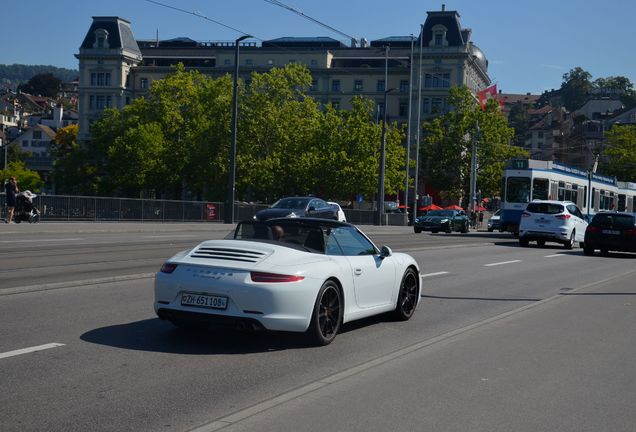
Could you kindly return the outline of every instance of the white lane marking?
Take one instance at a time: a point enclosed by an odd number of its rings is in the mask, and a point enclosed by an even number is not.
[[[196,235],[189,234],[185,234],[183,235],[158,235],[148,236],[144,236],[144,238],[186,238],[199,237]]]
[[[488,267],[502,265],[519,262],[521,262],[521,260],[512,260],[508,261],[492,263],[484,265],[484,266]]]
[[[50,343],[43,345],[37,346],[16,350],[3,353],[0,353],[0,359],[29,353],[48,349],[63,346],[66,344],[56,343]]]
[[[425,274],[421,274],[420,277],[422,278],[436,276],[446,274],[450,273],[449,272],[443,271],[439,272],[437,272]]]
[[[564,256],[564,254],[554,254],[545,256],[543,256],[547,258],[556,257]]]
[[[38,239],[26,240],[28,239],[20,240],[4,240],[0,241],[0,243],[37,243],[46,242],[67,241],[80,241],[85,239],[83,238],[65,238],[61,239]]]

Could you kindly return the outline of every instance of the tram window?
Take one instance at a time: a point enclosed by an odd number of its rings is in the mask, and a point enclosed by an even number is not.
[[[530,179],[522,177],[509,177],[507,181],[506,196],[506,201],[513,203],[525,203],[529,202],[530,194]]]
[[[557,198],[559,201],[563,201],[566,199],[565,196],[565,182],[559,182],[558,185],[558,189]]]
[[[626,195],[622,194],[619,194],[618,197],[618,201],[617,210],[620,212],[626,211]]]
[[[532,199],[537,199],[544,200],[548,199],[549,193],[549,180],[545,179],[535,178],[533,180]]]

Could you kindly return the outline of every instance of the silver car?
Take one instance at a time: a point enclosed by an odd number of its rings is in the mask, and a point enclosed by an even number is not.
[[[519,229],[519,244],[524,247],[528,246],[530,241],[536,241],[539,247],[543,247],[547,241],[563,244],[566,249],[571,249],[577,241],[581,247],[583,245],[587,223],[585,217],[577,206],[571,201],[535,200],[528,204],[526,209],[522,214]]]

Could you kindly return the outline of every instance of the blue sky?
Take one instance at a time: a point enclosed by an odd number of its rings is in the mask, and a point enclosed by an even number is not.
[[[442,0],[437,2],[408,0],[280,0],[286,4],[348,35],[369,40],[417,33],[429,10],[440,10],[443,2],[448,10],[459,11],[462,26],[473,30],[472,41],[484,51],[490,63],[489,74],[500,90],[507,93],[538,93],[561,86],[563,74],[578,65],[590,72],[594,78],[624,75],[636,84],[636,54],[633,48],[636,32],[633,22],[636,15],[636,1],[632,0],[470,0]],[[74,57],[90,25],[92,16],[119,16],[130,20],[136,39],[154,39],[158,30],[160,40],[183,36],[206,41],[235,40],[240,33],[196,16],[185,14],[141,0],[20,0],[4,6],[0,28],[0,64],[49,64],[61,67],[78,68],[77,61]],[[261,0],[156,0],[163,3],[200,14],[263,40],[286,36],[328,36],[341,40],[345,38],[282,8]]]

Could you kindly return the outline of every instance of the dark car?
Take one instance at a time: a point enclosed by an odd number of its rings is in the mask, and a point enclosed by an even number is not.
[[[441,231],[448,233],[455,231],[466,233],[469,229],[469,223],[466,215],[463,210],[430,210],[427,214],[416,218],[416,219],[413,225],[415,234],[424,231],[430,231],[434,233]]]
[[[606,212],[600,212],[595,214],[592,220],[586,229],[584,243],[584,255],[593,255],[596,250],[600,250],[602,255],[606,255],[609,251],[636,252],[636,213]]]
[[[266,220],[279,217],[312,217],[338,220],[338,210],[320,198],[312,197],[287,197],[279,200],[269,208],[258,211],[253,218],[259,220]]]

